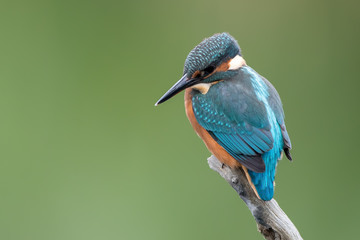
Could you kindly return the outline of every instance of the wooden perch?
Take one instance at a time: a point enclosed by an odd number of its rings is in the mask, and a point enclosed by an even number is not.
[[[212,156],[208,159],[208,163],[211,169],[219,173],[235,190],[248,207],[255,219],[259,230],[266,240],[298,240],[303,239],[295,226],[279,206],[275,199],[268,201],[263,201],[256,196],[245,176],[243,169],[232,169],[227,166],[222,164],[215,156]]]

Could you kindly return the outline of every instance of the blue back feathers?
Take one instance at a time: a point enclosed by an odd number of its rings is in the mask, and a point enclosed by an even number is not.
[[[249,170],[249,174],[257,190],[260,197],[264,200],[269,200],[273,197],[274,191],[274,186],[275,174],[277,162],[280,158],[284,145],[281,131],[280,126],[276,117],[273,109],[272,109],[268,100],[269,96],[269,89],[264,81],[254,70],[249,67],[242,69],[249,74],[255,93],[259,101],[263,102],[265,106],[267,114],[267,117],[271,126],[271,134],[273,137],[273,148],[269,151],[263,154],[262,157],[264,162],[267,167],[265,171],[261,173],[257,173]]]

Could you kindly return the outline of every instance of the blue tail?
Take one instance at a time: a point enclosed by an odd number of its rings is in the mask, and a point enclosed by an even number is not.
[[[272,199],[274,194],[274,175],[272,176],[267,174],[266,171],[262,173],[256,173],[250,170],[248,170],[248,172],[255,187],[260,198],[265,201],[268,201]]]
[[[275,146],[272,150],[263,154],[262,157],[264,161],[266,167],[265,171],[261,173],[257,173],[250,170],[247,170],[255,187],[260,198],[265,201],[268,201],[272,199],[274,194],[274,184],[276,168],[277,163],[279,158],[280,158],[282,149],[282,141],[281,139],[279,146]]]

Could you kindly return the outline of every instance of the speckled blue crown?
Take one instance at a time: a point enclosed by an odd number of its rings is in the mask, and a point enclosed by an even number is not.
[[[236,41],[232,36],[227,33],[220,33],[212,36],[204,40],[193,49],[189,54],[186,59],[184,67],[184,74],[191,75],[197,70],[201,70],[205,68],[210,65],[216,65],[226,57],[231,58],[235,57],[239,53],[241,56],[241,51],[239,46]]]

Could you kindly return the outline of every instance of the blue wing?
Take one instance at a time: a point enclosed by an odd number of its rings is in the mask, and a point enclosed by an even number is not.
[[[201,126],[205,128],[216,141],[233,157],[249,169],[255,172],[264,172],[266,167],[261,156],[272,149],[274,144],[274,138],[271,131],[271,125],[269,122],[269,117],[264,102],[260,100],[249,77],[249,73],[240,71],[238,75],[233,79],[220,82],[212,86],[206,95],[199,93],[193,95],[192,103],[195,117]],[[284,122],[284,115],[280,99],[274,87],[264,78],[264,83],[268,85],[267,100],[281,128],[284,141],[285,147],[291,148],[291,144]],[[256,78],[261,76],[256,74]]]
[[[291,142],[284,123],[284,115],[280,98],[274,87],[265,79],[249,67],[243,67],[235,77],[218,83],[212,86],[209,90],[207,94],[194,93],[192,100],[194,114],[200,125],[208,131],[215,141],[216,141],[235,159],[248,168],[248,172],[254,185],[261,199],[265,200],[269,200],[273,197],[274,189],[274,183],[277,162],[283,149],[288,158],[292,159],[289,150],[291,147]]]
[[[270,130],[271,129],[264,104],[258,100],[254,94],[249,89],[251,86],[239,81],[225,81],[217,84],[210,88],[209,92],[205,95],[199,94],[194,95],[192,101],[194,113],[197,120],[201,126],[205,128],[216,141],[233,157],[249,169],[255,172],[265,172],[265,164],[261,157],[262,154],[272,149],[274,140]]]

